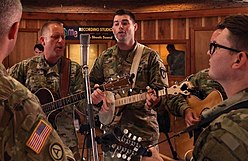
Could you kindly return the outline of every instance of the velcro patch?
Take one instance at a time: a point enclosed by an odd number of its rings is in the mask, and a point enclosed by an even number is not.
[[[43,120],[40,120],[39,122],[30,136],[27,142],[26,141],[26,146],[27,146],[33,150],[37,154],[39,154],[41,150],[45,144],[46,141],[52,130],[52,127]]]
[[[61,160],[63,157],[64,153],[61,145],[57,143],[55,143],[51,145],[49,149],[49,152],[51,156],[54,160]]]
[[[160,75],[161,75],[163,79],[165,79],[167,74],[166,69],[162,67],[160,67]]]

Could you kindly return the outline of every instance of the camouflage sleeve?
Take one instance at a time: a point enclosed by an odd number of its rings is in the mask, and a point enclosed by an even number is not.
[[[25,71],[24,62],[20,62],[16,64],[11,67],[8,71],[8,72],[10,75],[11,76],[20,82],[24,85],[25,83],[26,76]]]
[[[2,99],[4,99],[6,103],[4,106],[6,110],[4,117],[7,122],[3,122],[2,126],[3,125],[6,130],[1,132],[0,137],[3,137],[4,142],[1,147],[7,157],[8,155],[10,161],[15,160],[44,160],[48,161],[57,160],[63,161],[70,160],[74,161],[74,159],[71,151],[67,148],[65,146],[55,130],[53,129],[51,124],[47,120],[45,115],[43,112],[37,97],[33,94],[26,88],[13,78],[9,77],[1,82],[5,83],[5,88],[1,92],[6,94],[0,96],[6,97]]]
[[[151,57],[150,72],[149,70],[150,76],[149,85],[151,88],[160,90],[164,88],[164,87],[168,87],[168,77],[167,72],[162,60],[157,52],[152,52],[154,55],[154,57]],[[156,110],[159,108],[164,108],[166,104],[166,96],[162,96],[161,99],[161,101],[155,106],[157,107],[153,109]]]
[[[93,66],[90,73],[90,78],[91,86],[93,87],[96,83],[100,85],[104,83],[105,80],[104,79],[102,63],[103,61],[103,53],[101,56],[97,57]]]
[[[247,147],[248,143],[247,139],[248,131],[247,132],[248,126],[248,112],[247,108],[235,110],[221,116],[212,122],[209,127],[206,128],[201,134],[197,140],[193,153],[194,160],[219,160],[220,158],[226,161],[243,161],[247,160],[248,156]]]
[[[187,102],[186,97],[186,96],[179,94],[180,95],[173,96],[169,96],[169,98],[167,102],[168,108],[171,113],[176,116],[183,117],[184,113],[185,110],[190,107]],[[194,87],[198,87],[199,85],[198,81],[202,79],[199,78],[199,75],[202,75],[198,73],[197,74],[193,74],[186,78],[184,81],[189,81],[192,85]],[[180,83],[182,83],[181,81]]]
[[[210,93],[215,89],[219,90],[222,94],[224,97],[225,95],[225,93],[223,89],[219,83],[211,79],[208,74],[209,69],[204,69],[195,74],[191,75],[187,78],[185,79],[188,81],[192,84],[194,93],[190,93],[201,99],[204,99]],[[168,101],[168,107],[170,112],[176,116],[183,116],[184,112],[185,109],[189,108],[189,105],[187,104],[186,97],[182,95],[177,95],[179,96],[170,96],[170,97]]]

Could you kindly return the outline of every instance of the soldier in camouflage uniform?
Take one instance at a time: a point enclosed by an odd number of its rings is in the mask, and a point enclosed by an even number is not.
[[[197,96],[198,98],[203,99],[207,97],[213,90],[218,90],[222,95],[223,99],[225,99],[226,95],[224,90],[222,86],[217,82],[211,78],[209,77],[208,73],[209,69],[204,69],[195,74],[193,74],[186,78],[186,81],[188,81],[192,84],[193,88],[191,91],[193,95]],[[170,96],[170,97],[167,102],[169,111],[175,116],[184,117],[186,125],[190,126],[191,125],[196,124],[200,120],[195,111],[192,110],[187,102],[186,97],[182,95],[178,95],[176,96]],[[215,31],[213,33],[211,37],[211,41],[212,40],[217,36],[218,36],[224,27],[222,24],[218,24]]]
[[[117,43],[117,44],[103,52],[96,60],[90,73],[90,81],[94,84],[101,84],[105,82],[110,78],[114,79],[118,76],[130,73],[130,69],[139,44],[134,38],[135,31],[137,30],[137,24],[134,16],[131,12],[124,10],[118,10],[115,14],[112,27]],[[115,126],[121,126],[122,129],[126,128],[134,135],[142,137],[144,145],[154,144],[158,141],[159,135],[159,130],[156,116],[156,112],[151,108],[155,107],[159,108],[164,106],[164,100],[156,96],[153,90],[149,90],[146,100],[126,105],[121,109],[123,109],[121,118],[117,125],[112,125]],[[132,94],[136,94],[142,92],[146,92],[146,87],[149,86],[154,89],[155,88],[160,89],[168,85],[167,74],[163,63],[158,53],[148,47],[144,46],[141,58],[138,69],[135,85]],[[98,103],[105,99],[104,93],[98,89],[92,93],[93,104],[98,104]],[[128,89],[124,89],[124,93],[122,90],[116,92],[114,96],[124,97],[128,96]],[[104,156],[106,161],[122,160],[123,159],[111,158],[109,152],[104,154]],[[101,111],[108,111],[109,109],[104,100]],[[111,125],[107,128],[104,129],[107,131],[112,129]],[[137,157],[132,160],[138,161]]]
[[[248,46],[248,16],[244,15],[238,15],[236,16],[232,16],[225,18],[223,24],[225,28],[218,36],[214,38],[210,44],[210,49],[207,54],[210,55],[210,61],[209,76],[213,79],[217,81],[222,85],[226,92],[228,99],[219,104],[213,109],[203,113],[204,118],[214,118],[213,116],[217,117],[201,134],[196,142],[194,151],[193,152],[194,160],[199,161],[217,161],[221,160],[230,161],[248,161],[248,105],[247,100],[248,102],[248,60],[247,56]],[[242,102],[244,104],[238,104]]]
[[[192,84],[194,92],[191,94],[195,95],[201,99],[203,99],[206,97],[215,89],[221,92],[223,98],[226,98],[226,94],[225,94],[224,90],[220,84],[209,77],[208,73],[209,69],[203,69],[197,73],[189,76],[186,80],[187,81],[188,81]],[[176,116],[183,117],[185,118],[185,122],[187,125],[191,125],[196,123],[200,120],[199,119],[195,112],[191,109],[186,100],[185,96],[181,95],[176,95],[178,96],[171,96],[168,100],[168,107],[171,113]]]
[[[61,65],[65,48],[65,35],[63,25],[62,23],[54,21],[49,21],[43,25],[41,31],[41,35],[40,40],[44,48],[44,54],[27,59],[20,62],[11,67],[10,71],[10,75],[16,79],[29,89],[32,93],[36,92],[39,88],[45,88],[49,89],[56,98],[60,98],[60,91],[61,89],[60,84],[62,65]],[[72,150],[74,154],[76,159],[80,160],[79,152],[77,135],[74,126],[74,106],[65,106],[62,111],[57,113],[56,116],[52,116],[56,125],[56,129],[65,144]],[[83,79],[82,70],[79,64],[73,61],[70,61],[69,80],[69,95],[80,91],[82,88]],[[46,96],[43,97],[46,98]]]
[[[69,160],[74,161],[72,153],[67,147],[65,147],[62,141],[56,132],[48,122],[40,106],[39,101],[30,91],[19,82],[8,75],[6,69],[2,63],[4,58],[10,54],[14,47],[17,37],[18,30],[22,12],[22,7],[19,0],[1,0],[0,3],[0,84],[1,88],[0,93],[0,160],[3,161],[39,161],[50,161],[57,160],[64,161]]]

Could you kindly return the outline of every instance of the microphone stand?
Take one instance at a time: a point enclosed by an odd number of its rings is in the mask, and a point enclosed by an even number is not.
[[[90,131],[90,138],[89,137],[89,134],[85,135],[87,144],[90,144],[89,138],[91,141],[91,143],[93,153],[93,157],[94,161],[99,161],[98,155],[97,144],[96,139],[95,141],[96,135],[95,128],[95,124],[93,111],[93,107],[91,95],[91,91],[89,78],[88,67],[88,58],[87,58],[89,43],[90,35],[88,34],[80,34],[81,52],[81,59],[84,58],[83,63],[83,67],[82,67],[85,80],[85,87],[87,104],[86,107],[87,117],[87,121],[89,125]],[[90,161],[90,151],[87,151],[87,160]],[[90,145],[87,145],[87,147],[90,147]],[[82,39],[82,43],[81,41]]]

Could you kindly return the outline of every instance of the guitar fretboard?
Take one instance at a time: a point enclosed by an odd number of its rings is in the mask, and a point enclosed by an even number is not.
[[[76,94],[66,97],[63,98],[55,101],[53,102],[47,103],[43,105],[42,106],[43,111],[47,114],[48,113],[49,113],[54,110],[56,110],[62,108],[64,107],[62,106],[70,105],[76,103],[85,98],[84,93],[85,95],[85,92],[81,92],[77,94]]]
[[[120,98],[115,100],[115,106],[117,107],[128,104],[138,102],[142,100],[145,100],[146,98],[146,93],[141,93],[143,94],[136,94],[131,96]],[[158,91],[158,96],[163,96],[168,94],[177,95],[180,93],[184,92],[185,91],[181,91],[180,87],[179,87],[175,85],[174,85],[169,88],[165,88],[161,90]],[[185,92],[184,94],[186,94]]]

